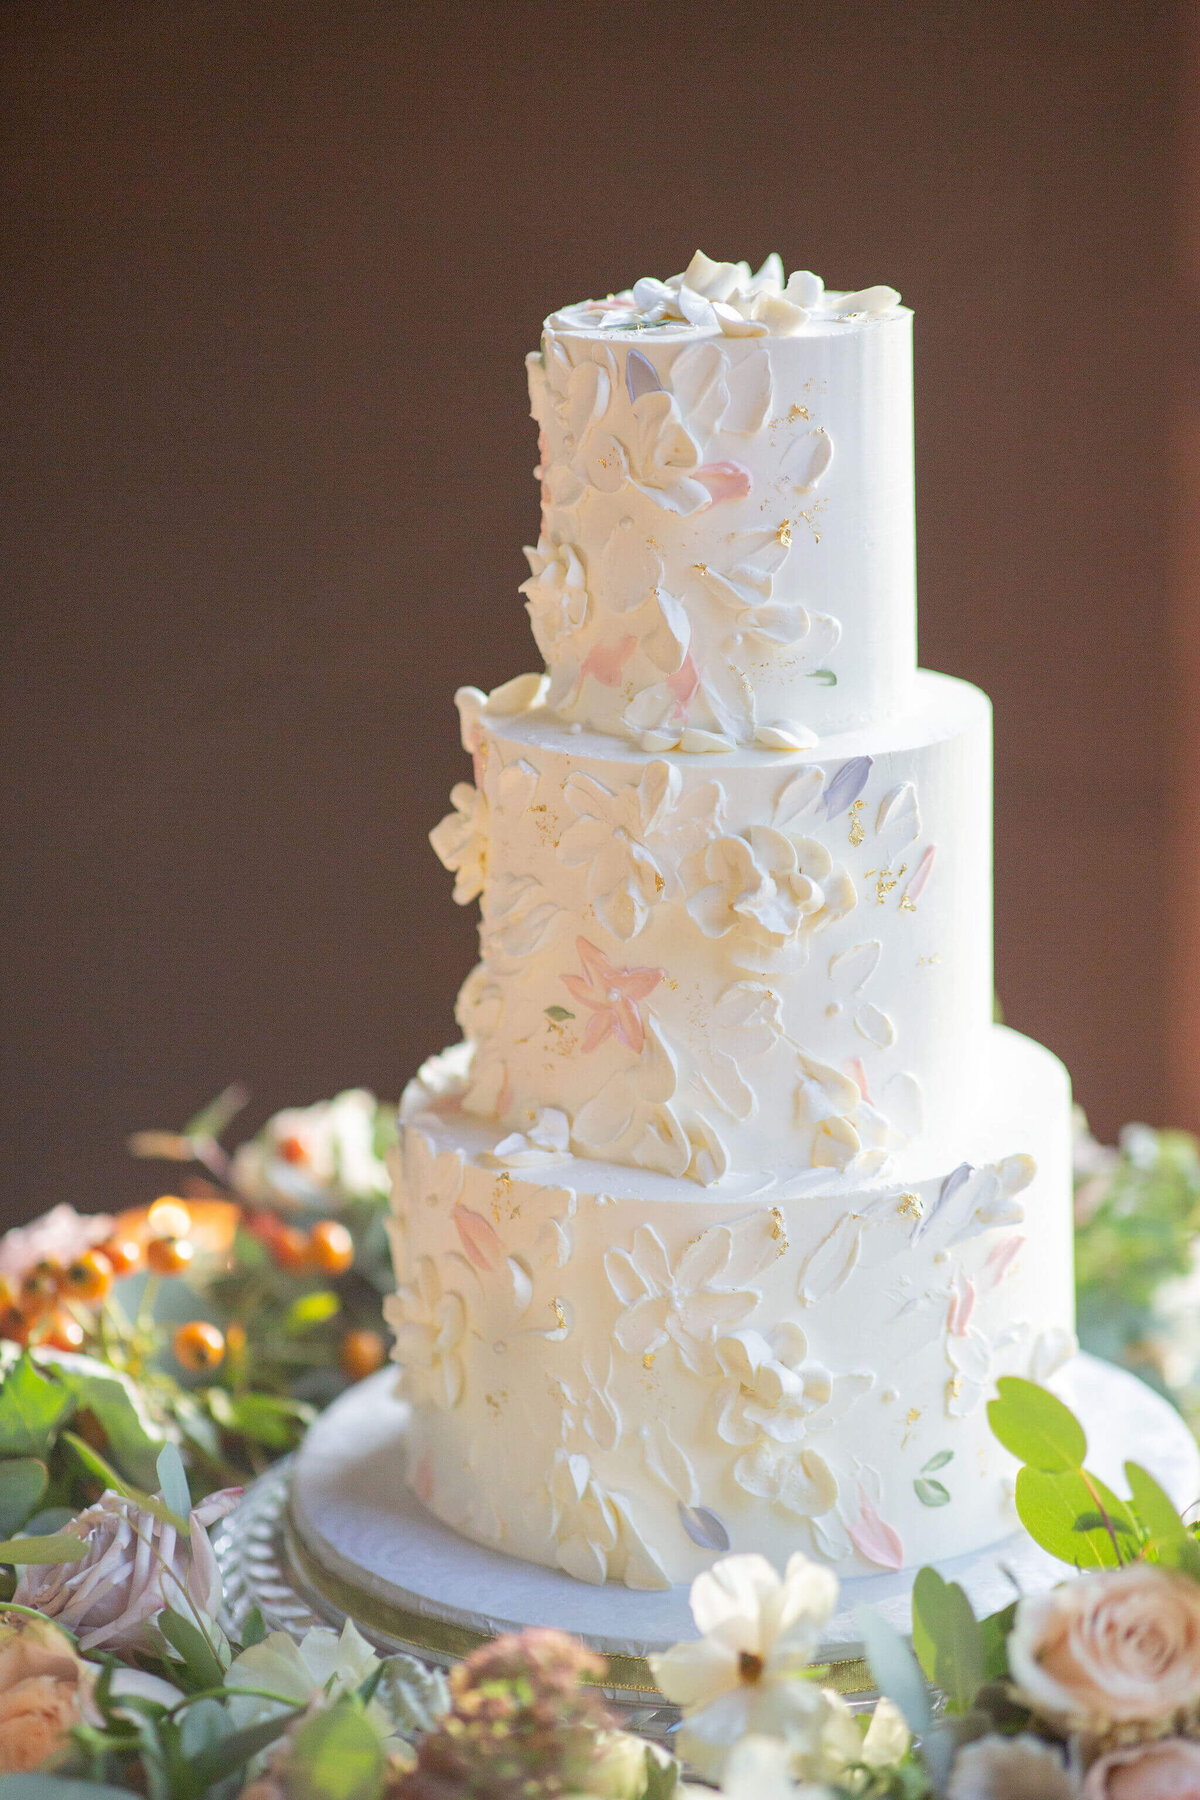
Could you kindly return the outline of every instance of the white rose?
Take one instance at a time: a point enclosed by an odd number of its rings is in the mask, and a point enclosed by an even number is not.
[[[1084,1575],[1047,1593],[1020,1601],[1008,1646],[1010,1674],[1023,1699],[1037,1715],[1068,1728],[1102,1731],[1115,1724],[1159,1720],[1200,1701],[1200,1584],[1151,1564],[1136,1563],[1123,1568]]]

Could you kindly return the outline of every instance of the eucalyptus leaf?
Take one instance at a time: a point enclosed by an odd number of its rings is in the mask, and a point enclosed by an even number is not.
[[[288,1768],[289,1800],[377,1800],[384,1787],[386,1761],[380,1737],[355,1702],[344,1700],[310,1715],[298,1729],[292,1742]]]
[[[869,1664],[880,1692],[897,1704],[914,1736],[927,1730],[931,1716],[930,1700],[920,1667],[909,1644],[874,1609],[858,1608],[853,1612],[853,1619],[861,1637]]]
[[[0,1536],[9,1536],[24,1526],[34,1513],[48,1486],[48,1471],[44,1462],[34,1458],[5,1458],[0,1461]]]
[[[1017,1603],[1014,1599],[1008,1606],[984,1618],[980,1623],[984,1654],[984,1682],[1002,1682],[1008,1675],[1007,1641],[1015,1620]]]
[[[45,1458],[52,1448],[56,1434],[74,1409],[74,1401],[61,1385],[41,1374],[26,1353],[7,1371],[0,1386],[0,1456],[27,1456]]]
[[[1114,1567],[1136,1551],[1137,1527],[1126,1503],[1110,1492],[1095,1476],[1073,1469],[1048,1470],[1027,1466],[1019,1470],[1016,1485],[1016,1508],[1022,1524],[1037,1544],[1064,1562],[1081,1570]],[[1120,1555],[1101,1518],[1101,1507],[1108,1516],[1123,1551]]]
[[[929,1646],[931,1650],[919,1658],[926,1673],[946,1696],[952,1711],[963,1712],[970,1706],[984,1678],[985,1652],[983,1633],[963,1589],[956,1583],[945,1581],[932,1566],[919,1570],[913,1588],[914,1647],[918,1645],[918,1620],[921,1647]]]
[[[220,1742],[191,1759],[186,1767],[186,1779],[180,1786],[178,1800],[201,1800],[216,1784],[227,1776],[243,1772],[249,1760],[276,1742],[304,1712],[304,1707],[294,1707],[231,1732]],[[0,1793],[0,1800],[7,1798]]]
[[[998,1398],[988,1403],[988,1418],[992,1432],[1004,1446],[1024,1463],[1037,1470],[1055,1472],[1081,1469],[1087,1452],[1087,1439],[1083,1428],[1068,1407],[1045,1388],[1016,1377],[1006,1376],[997,1381]]]
[[[169,1607],[157,1615],[156,1623],[165,1640],[180,1656],[189,1679],[188,1684],[192,1690],[214,1688],[222,1686],[227,1666],[193,1620]]]
[[[1154,1477],[1134,1462],[1128,1460],[1124,1465],[1131,1496],[1131,1509],[1149,1535],[1150,1541],[1159,1561],[1173,1566],[1180,1560],[1179,1551],[1194,1544],[1173,1502]]]
[[[180,1750],[185,1757],[192,1758],[220,1744],[230,1733],[232,1725],[231,1713],[214,1697],[199,1697],[180,1714]]]
[[[38,1565],[65,1564],[79,1561],[86,1553],[87,1546],[81,1538],[73,1534],[64,1532],[42,1537],[26,1536],[0,1542],[0,1563],[14,1565]]]
[[[163,1447],[157,1459],[156,1469],[159,1487],[164,1503],[181,1518],[188,1519],[193,1508],[186,1475],[178,1447],[169,1440]]]

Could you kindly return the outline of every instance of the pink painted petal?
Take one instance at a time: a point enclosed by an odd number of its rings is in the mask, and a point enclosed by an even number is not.
[[[863,1098],[868,1104],[872,1104],[868,1086],[868,1080],[863,1063],[859,1056],[847,1058],[843,1065],[844,1072],[853,1080],[858,1087]]]
[[[490,1273],[505,1256],[503,1244],[490,1223],[479,1214],[459,1204],[452,1209],[451,1215],[467,1258],[479,1270]]]
[[[603,685],[614,687],[619,684],[623,668],[636,647],[637,639],[631,634],[626,634],[614,645],[597,644],[592,648],[581,667],[581,676],[591,675]]]
[[[615,1020],[614,1009],[609,1005],[593,1012],[582,1041],[582,1050],[587,1053],[598,1047],[614,1030]]]
[[[645,999],[664,978],[664,970],[641,967],[616,971],[614,983],[626,997],[632,1000]]]
[[[586,982],[580,977],[573,974],[563,974],[560,979],[574,998],[582,1004],[594,1010],[609,1005],[603,991],[598,991],[595,985]]]
[[[679,670],[667,679],[666,683],[682,707],[686,707],[699,686],[699,674],[693,655],[689,652]]]
[[[929,845],[905,889],[904,900],[910,904],[915,904],[923,891],[931,874],[936,855],[937,845]]]
[[[1023,1236],[1014,1236],[997,1243],[987,1259],[985,1268],[990,1277],[990,1286],[995,1287],[1003,1279],[1026,1241]]]
[[[948,1318],[948,1331],[951,1336],[964,1337],[975,1306],[976,1292],[973,1281],[960,1275],[951,1296]]]
[[[635,1005],[627,997],[622,997],[612,1010],[613,1028],[618,1039],[639,1055],[644,1047],[645,1036],[640,1015]]]
[[[857,1521],[847,1527],[849,1537],[864,1559],[886,1569],[899,1570],[904,1567],[904,1554],[902,1541],[895,1529],[883,1521],[860,1483],[859,1490],[860,1515]]]
[[[606,988],[611,985],[616,972],[611,964],[599,949],[581,936],[576,941],[576,949],[583,967],[593,982]]]
[[[751,479],[749,471],[743,465],[730,461],[721,461],[697,467],[693,477],[707,488],[714,504],[747,497],[751,490]]]

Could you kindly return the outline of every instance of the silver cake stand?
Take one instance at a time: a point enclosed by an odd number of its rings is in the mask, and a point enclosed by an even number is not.
[[[446,1666],[495,1634],[547,1624],[568,1631],[608,1658],[610,1698],[630,1726],[654,1736],[668,1731],[676,1717],[656,1689],[646,1659],[649,1653],[695,1635],[685,1585],[654,1593],[584,1585],[564,1573],[524,1563],[464,1539],[425,1511],[403,1483],[406,1406],[394,1397],[395,1369],[386,1369],[349,1391],[314,1424],[297,1454],[272,1468],[213,1533],[234,1624],[257,1603],[269,1627],[299,1632],[314,1624],[340,1626],[349,1616],[382,1651],[406,1651],[427,1663]],[[1170,1404],[1128,1373],[1081,1353],[1054,1382],[1089,1433],[1089,1465],[1109,1485],[1124,1492],[1123,1462],[1134,1458],[1154,1474],[1182,1508],[1200,1499],[1200,1449]],[[849,1696],[865,1697],[872,1687],[853,1614],[869,1604],[899,1630],[909,1630],[912,1571],[848,1579],[842,1582],[840,1610],[830,1623],[817,1660],[831,1665],[828,1682]],[[1063,1578],[1063,1568],[1019,1533],[985,1550],[938,1564],[944,1576],[962,1583],[978,1615],[1003,1607],[1019,1592],[1038,1591]]]

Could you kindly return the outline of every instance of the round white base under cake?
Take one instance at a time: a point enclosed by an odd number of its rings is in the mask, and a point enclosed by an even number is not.
[[[429,1662],[447,1664],[492,1635],[532,1625],[551,1625],[570,1632],[609,1657],[613,1696],[630,1709],[662,1706],[644,1658],[648,1653],[694,1635],[686,1585],[646,1593],[611,1583],[595,1587],[464,1539],[423,1509],[403,1480],[407,1407],[394,1397],[395,1371],[388,1368],[348,1392],[312,1427],[285,1480],[273,1470],[214,1535],[235,1619],[258,1602],[269,1624],[294,1628],[352,1618],[381,1648],[406,1650]],[[1124,1459],[1133,1456],[1154,1473],[1181,1507],[1200,1498],[1200,1450],[1172,1406],[1130,1374],[1081,1354],[1053,1382],[1089,1431],[1089,1466],[1120,1492]],[[1063,1578],[1063,1568],[1019,1533],[985,1549],[938,1564],[944,1576],[961,1582],[978,1614],[1002,1607],[1019,1591],[1037,1591]],[[843,1580],[840,1605],[818,1654],[844,1692],[869,1688],[854,1614],[861,1606],[875,1606],[896,1629],[908,1630],[911,1571]]]

